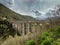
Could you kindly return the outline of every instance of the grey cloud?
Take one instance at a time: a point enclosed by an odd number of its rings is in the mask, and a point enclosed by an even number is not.
[[[14,1],[15,6],[13,6],[13,9],[16,10],[20,10],[20,12],[28,14],[32,13],[32,9],[33,10],[45,11],[49,8],[51,8],[55,6],[60,3],[60,0],[55,1],[57,0],[14,0],[15,2]],[[10,0],[0,0],[0,2],[6,5],[8,4],[7,1],[12,1]]]

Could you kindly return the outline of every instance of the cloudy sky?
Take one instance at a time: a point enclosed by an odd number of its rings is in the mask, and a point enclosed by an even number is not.
[[[34,16],[31,14],[33,14],[32,10],[36,10],[41,11],[43,12],[49,10],[47,9],[52,8],[59,4],[60,4],[60,0],[0,0],[0,4],[1,3],[5,5],[10,8],[11,8],[16,11],[22,14]]]

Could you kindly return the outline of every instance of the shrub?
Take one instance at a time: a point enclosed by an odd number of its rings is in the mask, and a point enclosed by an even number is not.
[[[37,41],[33,40],[30,40],[26,42],[26,45],[38,45]]]
[[[50,40],[45,40],[40,44],[43,45],[52,45]]]

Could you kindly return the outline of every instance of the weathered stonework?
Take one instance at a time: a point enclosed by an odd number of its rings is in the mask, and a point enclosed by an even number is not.
[[[42,33],[42,32],[55,27],[58,25],[60,25],[60,20],[56,21],[51,21],[47,20],[45,21],[16,21],[15,23],[15,20],[12,24],[13,28],[15,28],[18,33],[22,35],[26,35],[26,34],[38,32],[36,33]]]

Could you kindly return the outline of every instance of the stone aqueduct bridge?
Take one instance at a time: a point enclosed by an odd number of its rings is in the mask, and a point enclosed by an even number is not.
[[[17,32],[21,35],[25,35],[29,33],[33,33],[37,32],[38,33],[42,33],[42,32],[52,28],[56,26],[56,25],[60,25],[60,21],[53,21],[55,22],[51,21],[13,21],[12,24],[13,28],[16,29]]]

